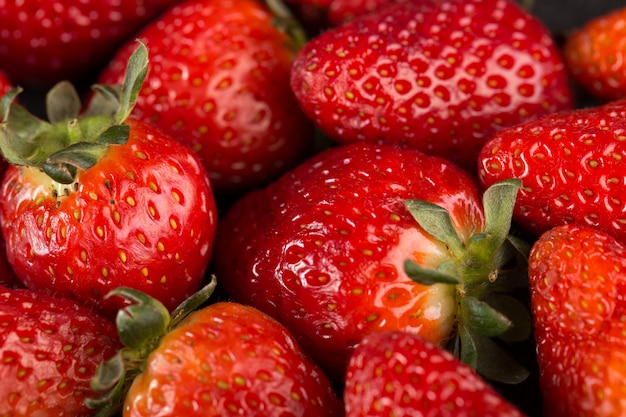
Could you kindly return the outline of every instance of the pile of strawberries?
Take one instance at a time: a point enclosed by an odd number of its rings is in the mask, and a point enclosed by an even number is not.
[[[626,413],[626,131],[626,9],[617,9],[559,36],[514,0],[239,0],[134,0],[117,2],[25,0],[0,6],[0,171],[0,417],[47,416],[130,416],[366,417],[438,416],[619,417]]]

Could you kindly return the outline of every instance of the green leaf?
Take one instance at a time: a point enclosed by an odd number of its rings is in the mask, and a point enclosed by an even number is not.
[[[484,192],[483,199],[483,203],[485,218],[485,226],[483,233],[489,238],[483,242],[483,253],[495,253],[497,249],[501,246],[507,237],[511,226],[511,221],[517,193],[521,185],[521,181],[517,179],[508,179],[496,183],[492,185]]]
[[[91,387],[94,392],[103,393],[102,395],[96,398],[86,398],[85,403],[89,408],[97,410],[93,417],[111,417],[119,414],[122,407],[125,396],[132,378],[127,378],[128,373],[122,356],[123,350],[111,358],[100,364],[91,380]]]
[[[472,297],[466,296],[461,298],[461,312],[463,323],[471,332],[480,334],[485,336],[492,337],[500,335],[510,328],[511,322],[508,318],[485,302]]]
[[[9,113],[14,102],[16,98],[23,90],[20,86],[13,88],[3,95],[0,101],[0,121],[6,122],[9,117]]]
[[[161,337],[169,327],[170,323],[170,314],[166,307],[159,301],[140,291],[131,288],[123,287],[119,287],[108,293],[106,297],[119,296],[133,303],[119,310],[116,317],[116,323],[120,339],[125,346],[133,349],[140,350],[148,346]]]
[[[56,181],[65,184],[72,183],[75,179],[78,169],[84,170],[88,169],[97,163],[108,149],[107,145],[98,143],[80,142],[69,146],[51,155],[43,164],[42,168],[46,174]]]
[[[196,310],[204,303],[208,300],[215,290],[217,283],[215,275],[211,275],[211,279],[209,283],[204,286],[190,297],[183,301],[171,314],[171,322],[169,326],[171,328],[175,327],[179,322],[192,312]]]
[[[459,349],[458,356],[460,360],[468,365],[475,370],[477,366],[477,361],[478,353],[472,335],[466,327],[460,324],[458,331],[459,341],[460,346]]]
[[[83,114],[86,117],[106,115],[113,117],[117,112],[120,106],[121,97],[120,97],[121,85],[117,86],[111,86],[103,84],[94,84],[91,88],[94,93],[89,102],[87,108]]]
[[[33,165],[38,153],[38,145],[35,138],[44,132],[51,129],[51,125],[33,115],[20,105],[11,101],[22,91],[19,87],[15,87],[4,96],[1,101],[3,121],[0,125],[0,151],[6,160],[12,164],[17,165]]]
[[[435,284],[448,284],[455,285],[460,283],[459,279],[455,277],[437,270],[424,268],[415,262],[409,259],[404,261],[404,271],[412,280],[419,284],[428,286]]]
[[[130,126],[126,124],[122,124],[120,125],[115,125],[111,126],[100,135],[98,139],[98,143],[107,144],[123,145],[127,143],[129,137],[130,131]]]
[[[79,95],[73,85],[67,81],[61,81],[54,86],[46,95],[46,110],[49,122],[53,124],[60,122],[77,118],[82,106]]]
[[[485,378],[495,381],[508,384],[517,384],[522,382],[527,379],[530,374],[528,370],[524,367],[508,352],[491,339],[477,334],[473,334],[473,339],[478,353],[476,371]]]
[[[142,41],[138,40],[139,45],[135,50],[129,59],[126,69],[125,76],[120,95],[120,106],[116,114],[115,119],[117,124],[123,123],[131,113],[140,92],[148,70],[148,50],[146,46]]]
[[[97,392],[103,392],[108,391],[115,387],[123,376],[125,372],[125,365],[121,349],[115,356],[103,362],[97,369],[91,381],[91,388]]]
[[[521,342],[527,340],[531,337],[532,329],[532,318],[528,306],[523,303],[518,299],[512,296],[504,294],[489,294],[487,300],[492,307],[507,317],[511,321],[511,325],[509,329],[498,336],[499,338],[507,343]]]
[[[64,184],[70,184],[74,182],[77,174],[77,170],[76,167],[68,164],[52,164],[44,163],[42,166],[43,171],[51,178],[55,181]]]
[[[459,237],[448,211],[444,208],[426,201],[418,200],[404,200],[405,206],[424,231],[445,244],[449,249],[454,257],[458,259],[463,259],[466,252],[465,246]]]

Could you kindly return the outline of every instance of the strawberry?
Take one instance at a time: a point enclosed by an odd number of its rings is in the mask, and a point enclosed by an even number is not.
[[[107,62],[118,47],[135,33],[141,27],[178,0],[140,0],[118,1],[70,0],[71,1],[51,0],[4,1],[0,2],[0,26],[2,30],[0,45],[0,70],[5,71],[15,84],[35,88],[48,88],[57,82],[64,80],[70,80],[77,83],[87,80],[91,81],[92,74]]]
[[[513,206],[516,184],[504,182],[486,194],[486,207],[482,202],[477,183],[468,174],[447,161],[412,150],[365,143],[354,143],[326,149],[264,188],[250,192],[234,203],[219,221],[215,244],[214,270],[225,293],[236,301],[254,306],[280,321],[292,332],[302,346],[334,380],[341,380],[351,351],[365,334],[383,330],[409,330],[439,344],[459,346],[458,333],[462,336],[466,359],[476,365],[474,347],[482,343],[485,335],[499,335],[512,323],[489,306],[486,300],[496,305],[490,290],[504,287],[514,277],[501,270],[511,256],[507,235],[509,224],[507,210]],[[474,327],[476,314],[490,316],[488,329]],[[508,306],[520,305],[511,299]]]
[[[21,289],[12,290],[0,285],[0,416],[34,416],[66,416],[87,417],[95,413],[86,406],[85,400],[96,393],[90,389],[90,383],[100,363],[113,357],[121,346],[112,322],[68,299],[58,298],[35,290]]]
[[[600,16],[595,17],[566,37],[563,47],[563,55],[565,64],[573,79],[587,91],[599,99],[607,101],[626,98],[626,66],[623,62],[626,57],[624,51],[626,47],[626,7],[622,6],[617,9]]]
[[[289,35],[274,24],[274,15],[258,0],[190,0],[181,3],[164,14],[141,32],[138,36],[149,46],[152,59],[144,88],[138,98],[134,113],[140,119],[153,123],[197,152],[210,174],[214,191],[220,194],[238,193],[267,182],[297,163],[311,150],[314,132],[310,122],[299,109],[290,87],[289,77],[295,46]],[[121,49],[99,78],[102,83],[116,83],[121,79],[125,63],[134,45],[130,43]]]
[[[626,101],[619,101],[601,106],[549,115],[501,131],[486,143],[479,156],[479,178],[484,187],[506,178],[516,178],[522,180],[522,188],[517,199],[513,220],[529,233],[537,236],[553,227],[564,223],[585,224],[605,231],[622,240],[626,239],[626,201],[623,196],[625,190],[623,180],[626,170],[623,159],[626,154]]]
[[[80,105],[76,91],[67,83],[58,84],[48,95],[50,123],[36,118],[11,101],[14,91],[3,98],[3,113],[8,123],[0,141],[3,154],[11,163],[0,187],[0,218],[9,261],[19,278],[27,287],[43,289],[75,299],[106,314],[112,314],[120,307],[112,300],[105,300],[103,296],[118,285],[132,286],[160,299],[172,309],[200,287],[211,256],[216,220],[216,206],[207,173],[193,152],[151,125],[127,117],[147,69],[147,49],[141,44],[129,62],[128,76],[118,97],[116,90],[103,86],[98,86],[99,96],[81,117],[76,115]]]
[[[588,416],[601,417],[618,417],[626,414],[626,392],[623,381],[626,377],[626,320],[626,245],[608,234],[585,225],[570,225],[557,226],[544,233],[533,245],[529,262],[529,276],[531,288],[531,302],[537,345],[540,383],[543,396],[544,415],[552,417]]]
[[[401,2],[325,32],[308,42],[299,52],[293,67],[291,83],[297,99],[305,112],[323,132],[336,141],[342,143],[361,141],[394,144],[413,148],[451,160],[474,173],[480,147],[499,129],[541,115],[572,108],[572,96],[563,62],[547,28],[538,20],[508,0],[429,0],[417,2]]]
[[[325,24],[331,26],[338,26],[342,24],[366,14],[374,12],[391,4],[407,0],[287,0],[287,3],[297,12],[303,10],[307,10],[303,6],[315,7],[325,12]]]
[[[509,403],[468,366],[460,361],[450,353],[412,333],[394,331],[376,333],[366,336],[352,354],[347,370],[344,394],[346,417],[407,416],[443,416],[522,417],[522,413]]]
[[[163,305],[139,292],[124,288],[116,289],[111,294],[133,299],[136,303],[120,311],[117,320],[120,336],[127,346],[116,356],[102,365],[94,380],[94,387],[124,387],[126,382],[131,382],[129,391],[114,389],[91,403],[92,407],[103,405],[113,412],[116,397],[124,399],[123,417],[154,416],[228,416],[233,415],[253,417],[280,416],[307,417],[343,416],[343,406],[323,373],[302,351],[293,338],[282,325],[254,308],[231,302],[217,302],[201,308],[190,307],[189,303],[196,305],[210,294],[215,285],[213,281],[169,316]],[[130,381],[123,378],[133,376]]]

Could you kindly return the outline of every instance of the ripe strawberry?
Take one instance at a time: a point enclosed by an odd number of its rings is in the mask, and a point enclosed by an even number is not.
[[[566,38],[563,48],[564,61],[573,78],[584,88],[593,95],[602,100],[614,100],[626,97],[626,68],[624,64],[626,45],[626,6],[618,9],[589,21],[582,27],[575,31]]]
[[[522,417],[522,413],[511,405],[468,366],[461,362],[450,353],[414,334],[396,331],[375,333],[366,336],[351,356],[346,376],[346,386],[344,392],[346,417],[405,416],[436,416],[449,417],[458,416],[505,417]]]
[[[0,146],[5,157],[12,162],[0,187],[0,220],[10,262],[20,279],[27,287],[44,289],[71,298],[110,314],[120,306],[103,296],[119,285],[133,286],[158,298],[169,308],[173,308],[199,288],[211,256],[216,217],[216,207],[207,173],[193,152],[152,126],[128,117],[147,66],[146,48],[142,44],[130,60],[127,80],[118,98],[115,91],[100,87],[100,96],[81,118],[76,116],[80,105],[75,91],[69,84],[61,83],[50,94],[49,123],[33,117],[17,104],[9,105],[15,91],[4,98],[3,114],[9,118],[6,133],[0,137]],[[114,102],[115,111],[106,110]]]
[[[506,319],[485,304],[491,289],[507,282],[504,272],[497,280],[497,272],[510,257],[505,241],[509,226],[508,209],[512,209],[516,189],[514,184],[504,183],[487,193],[486,220],[476,181],[462,170],[444,160],[415,151],[364,143],[355,143],[328,149],[305,162],[264,189],[253,191],[234,203],[218,224],[214,257],[215,272],[225,292],[236,301],[252,305],[276,318],[291,331],[303,347],[334,380],[342,379],[350,352],[364,335],[375,331],[403,329],[420,334],[429,340],[444,345],[459,331],[470,352],[481,334],[497,335],[493,328],[477,330],[473,325],[474,314],[479,310],[493,319],[490,324],[504,332]],[[490,285],[490,278],[499,284]]]
[[[324,11],[325,15],[326,24],[332,26],[337,26],[359,17],[379,10],[386,6],[406,0],[287,0],[291,7],[297,11],[302,9],[303,6],[313,6]]]
[[[38,291],[23,289],[13,290],[0,286],[0,416],[77,416],[90,416],[95,413],[85,405],[85,399],[95,394],[90,387],[90,382],[100,362],[111,358],[121,346],[113,323],[70,300],[54,297]]]
[[[519,178],[522,183],[514,214],[514,220],[530,233],[538,235],[557,225],[565,223],[585,224],[609,232],[619,239],[626,240],[626,200],[623,195],[625,190],[623,178],[626,172],[623,159],[626,155],[626,101],[620,101],[593,108],[588,108],[551,115],[501,131],[486,143],[479,157],[479,178],[484,187],[506,178]]]
[[[541,389],[543,394],[544,416],[565,417],[584,415],[598,417],[618,417],[626,414],[626,389],[623,382],[626,377],[626,320],[626,246],[609,235],[587,226],[563,225],[550,229],[534,243],[529,261],[529,275],[531,287],[531,302],[536,336]]]
[[[114,1],[74,0],[67,1],[55,0],[29,0],[27,1],[0,1],[0,69],[6,72],[16,85],[39,88],[44,87],[48,88],[58,81],[70,80],[74,82],[91,81],[91,75],[107,62],[118,47],[135,33],[141,27],[178,0],[136,0]]]
[[[499,129],[541,115],[572,108],[572,97],[563,63],[549,32],[542,23],[509,0],[427,0],[418,2],[402,2],[328,31],[310,41],[300,50],[293,67],[291,83],[297,99],[307,115],[331,138],[341,143],[360,141],[387,143],[414,148],[452,160],[473,173],[476,169],[476,158],[481,147]]]
[[[307,417],[327,417],[343,415],[343,407],[328,380],[315,364],[307,357],[282,325],[254,308],[231,302],[218,302],[205,307],[177,310],[171,318],[162,306],[141,294],[124,289],[117,289],[113,293],[134,299],[138,303],[121,311],[117,321],[122,339],[131,341],[115,358],[104,364],[94,380],[94,386],[110,387],[112,383],[125,384],[121,369],[127,364],[126,372],[135,372],[139,361],[139,373],[133,380],[123,404],[123,417],[154,416],[226,416],[233,415],[253,417],[280,416]],[[114,389],[111,396],[105,395],[91,405],[110,404],[116,394]],[[137,339],[136,334],[149,335],[145,340]],[[206,286],[203,291],[211,291],[214,282]],[[161,323],[154,321],[153,317],[162,317]],[[113,378],[105,370],[112,370]]]
[[[149,46],[152,59],[144,88],[138,98],[134,113],[139,118],[153,123],[197,152],[211,176],[212,184],[217,193],[235,193],[267,182],[297,163],[311,150],[314,132],[310,122],[299,109],[290,87],[289,77],[295,46],[289,35],[274,24],[274,15],[258,0],[188,0],[174,7],[142,31],[139,36]],[[115,83],[121,79],[125,63],[134,45],[130,43],[117,54],[100,78],[101,83]]]

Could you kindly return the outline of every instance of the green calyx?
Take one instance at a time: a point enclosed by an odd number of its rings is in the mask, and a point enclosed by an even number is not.
[[[150,353],[157,348],[162,338],[179,324],[188,315],[202,306],[211,296],[216,286],[216,280],[213,275],[210,282],[178,306],[171,314],[162,303],[142,292],[131,288],[123,287],[117,288],[108,293],[106,297],[119,296],[130,302],[131,304],[119,310],[116,317],[116,324],[119,337],[124,347],[114,356],[100,365],[91,381],[91,390],[102,394],[97,398],[86,399],[86,403],[88,407],[98,410],[95,416],[100,417],[105,417],[117,415],[122,407],[125,395],[135,377],[144,371],[146,361]]]
[[[134,52],[128,62],[124,81],[120,89],[104,85],[93,85],[94,95],[87,109],[81,114],[82,105],[76,89],[67,81],[60,82],[49,91],[46,97],[46,109],[48,122],[33,115],[14,101],[23,89],[15,87],[3,96],[0,103],[0,151],[6,160],[12,164],[38,167],[58,183],[69,184],[74,182],[78,171],[88,169],[99,161],[110,145],[123,144],[128,140],[129,128],[124,122],[130,114],[135,104],[146,75],[148,66],[148,53],[145,45],[139,41],[139,46]]]
[[[522,183],[516,179],[510,179],[496,183],[486,190],[483,196],[483,206],[485,218],[485,228],[465,242],[460,238],[449,214],[444,208],[422,200],[406,200],[405,206],[423,230],[446,246],[450,258],[435,269],[424,267],[409,259],[405,261],[404,268],[407,275],[414,281],[423,285],[441,284],[454,286],[457,306],[456,319],[457,326],[449,346],[460,359],[471,366],[484,376],[495,381],[507,383],[520,383],[528,376],[528,371],[514,361],[501,344],[524,341],[531,335],[531,319],[527,306],[509,293],[526,285],[526,268],[529,244],[509,234],[516,195]]]

